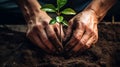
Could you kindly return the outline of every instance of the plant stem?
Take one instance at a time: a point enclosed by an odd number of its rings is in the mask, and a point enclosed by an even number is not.
[[[60,26],[60,41],[62,44],[62,24],[60,24],[59,28]]]
[[[60,41],[62,44],[62,24],[60,22],[60,27],[59,25],[60,31]],[[55,13],[59,16],[60,16],[60,14],[59,10]]]

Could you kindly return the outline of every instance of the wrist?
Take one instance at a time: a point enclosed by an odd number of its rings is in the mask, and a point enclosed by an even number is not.
[[[17,0],[17,3],[21,9],[25,18],[26,22],[32,18],[33,17],[35,17],[42,12],[44,11],[40,10],[41,7],[37,0]]]
[[[109,9],[115,4],[116,0],[93,0],[85,9],[85,10],[89,10],[89,9],[94,11],[98,17],[98,20],[101,21],[104,17]],[[109,1],[109,2],[108,3],[108,1]]]
[[[93,13],[98,20],[98,22],[101,18],[101,16],[97,13],[98,12],[91,8],[86,10],[89,11]]]

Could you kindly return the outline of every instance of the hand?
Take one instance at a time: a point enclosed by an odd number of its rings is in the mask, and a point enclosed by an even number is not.
[[[97,27],[98,21],[97,17],[94,11],[92,10],[87,10],[85,11],[84,11],[80,13],[74,17],[69,21],[69,27],[68,27],[66,35],[65,40],[67,43],[65,45],[65,51],[72,55],[76,53],[78,53],[85,50],[85,49],[89,48],[92,44],[97,42],[98,38],[98,31]]]
[[[59,40],[61,35],[60,34],[59,24],[49,25],[49,22],[51,19],[47,14],[46,12],[42,11],[35,16],[29,17],[32,18],[27,21],[28,23],[27,37],[35,44],[45,51],[49,53],[51,53],[56,52],[54,51],[60,52],[62,48],[62,44],[61,44],[60,40]],[[62,32],[62,37],[64,37],[63,30]]]

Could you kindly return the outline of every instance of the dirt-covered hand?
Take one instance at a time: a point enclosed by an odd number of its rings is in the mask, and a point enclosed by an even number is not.
[[[28,23],[27,37],[31,40],[31,41],[42,49],[49,53],[52,53],[61,51],[62,47],[63,48],[61,43],[59,39],[61,37],[60,33],[59,24],[49,25],[49,23],[51,19],[47,14],[46,12],[42,11],[35,16],[29,17],[31,18],[27,21]],[[62,38],[64,35],[62,30],[62,32]]]
[[[92,44],[97,42],[98,38],[98,31],[97,27],[98,21],[96,13],[92,10],[87,10],[85,11],[84,11],[80,13],[74,17],[69,21],[69,27],[68,27],[65,39],[66,43],[65,44],[65,51],[72,55],[73,54],[78,53],[85,50],[85,49],[89,48]]]

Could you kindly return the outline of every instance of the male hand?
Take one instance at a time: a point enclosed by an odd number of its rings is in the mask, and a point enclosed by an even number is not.
[[[69,26],[67,30],[65,40],[67,43],[65,45],[65,50],[67,53],[68,51],[70,55],[73,55],[82,51],[83,51],[88,48],[93,44],[97,42],[98,38],[98,31],[97,27],[98,21],[96,14],[93,10],[88,10],[84,11],[80,13],[74,17],[69,21]]]
[[[47,14],[46,12],[42,11],[35,16],[29,17],[31,18],[27,21],[28,23],[27,37],[35,44],[45,51],[49,53],[52,53],[56,51],[56,52],[60,52],[63,47],[60,41],[61,40],[59,40],[61,35],[60,34],[59,24],[49,25],[49,22],[51,19]],[[64,36],[63,31],[61,31],[62,33],[62,38]]]

